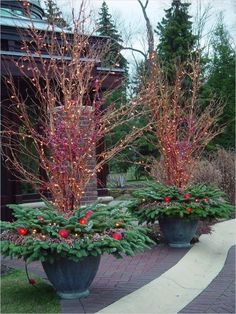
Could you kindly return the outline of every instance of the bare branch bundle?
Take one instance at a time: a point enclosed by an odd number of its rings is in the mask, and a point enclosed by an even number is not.
[[[154,53],[152,59],[152,70],[146,84],[146,88],[143,92],[144,103],[151,109],[152,127],[156,140],[156,144],[162,155],[164,171],[165,183],[169,185],[174,185],[182,189],[186,187],[192,175],[193,168],[195,163],[199,158],[206,145],[218,134],[223,131],[223,126],[217,126],[217,122],[223,111],[223,105],[219,100],[213,99],[206,108],[201,108],[198,101],[199,89],[201,85],[200,76],[200,62],[197,58],[195,61],[190,61],[186,64],[177,66],[174,84],[172,84],[165,78],[164,73]],[[191,87],[186,89],[186,80]]]
[[[32,27],[27,35],[22,35],[22,57],[14,61],[16,67],[25,78],[25,93],[20,93],[18,84],[21,84],[9,74],[6,78],[6,86],[9,92],[9,102],[7,106],[7,114],[3,121],[3,150],[8,168],[14,171],[15,176],[30,183],[45,197],[45,191],[49,191],[55,205],[59,212],[67,212],[78,208],[86,186],[91,178],[99,172],[104,163],[127,146],[129,142],[136,138],[143,130],[135,129],[118,143],[97,156],[97,164],[94,160],[96,146],[103,138],[120,124],[127,123],[141,113],[139,107],[142,103],[137,95],[136,100],[118,108],[113,105],[104,105],[107,95],[102,95],[101,90],[112,70],[95,76],[96,67],[109,47],[108,39],[96,41],[96,37],[82,34],[83,23],[76,21],[73,34],[63,31],[59,33],[53,29],[43,32]]]

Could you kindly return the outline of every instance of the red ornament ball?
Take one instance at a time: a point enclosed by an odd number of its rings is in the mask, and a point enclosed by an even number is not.
[[[19,235],[25,236],[28,232],[29,231],[25,228],[17,228],[17,231]]]
[[[112,235],[112,238],[116,240],[121,240],[123,236],[122,237],[122,233],[118,232],[114,232]]]
[[[187,208],[187,211],[190,215],[193,211],[193,210],[190,206],[190,208]]]
[[[84,216],[83,218],[79,219],[79,223],[83,225],[86,225],[87,224],[87,220]]]
[[[163,202],[167,202],[167,203],[171,201],[171,197],[167,196],[165,196],[163,200],[165,201]]]
[[[189,199],[191,196],[191,194],[187,193],[185,195],[184,193],[184,197],[185,199]]]
[[[32,278],[29,278],[28,282],[30,283],[28,284],[35,285],[36,284],[36,280]]]
[[[94,212],[92,210],[88,210],[85,215],[85,219],[86,218],[92,217],[90,216],[93,215]]]
[[[205,202],[208,202],[209,200],[209,198],[207,197],[205,197],[203,198]]]
[[[69,235],[69,231],[65,229],[60,229],[58,232],[59,235],[63,238],[67,238]]]

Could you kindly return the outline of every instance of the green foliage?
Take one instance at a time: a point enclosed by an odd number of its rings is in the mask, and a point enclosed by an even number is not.
[[[139,91],[142,85],[145,80],[146,77],[148,77],[148,64],[147,60],[141,60],[137,62],[136,71],[135,73],[132,81],[134,86],[133,90],[135,94]]]
[[[217,218],[225,218],[229,217],[234,208],[224,199],[224,193],[216,187],[201,185],[191,186],[181,193],[175,186],[168,186],[156,183],[149,183],[149,187],[134,192],[133,195],[136,199],[129,206],[131,212],[137,216],[140,223],[145,222],[153,222],[159,217],[168,216],[186,218],[186,217],[194,219]],[[164,199],[168,196],[168,200]]]
[[[124,79],[122,85],[117,89],[110,94],[106,101],[106,104],[114,103],[116,107],[124,106],[127,97],[128,75],[128,65],[127,61],[123,56],[120,51],[122,46],[123,41],[121,36],[118,31],[114,22],[112,16],[109,12],[109,8],[104,0],[98,14],[99,16],[97,20],[97,33],[102,36],[106,36],[110,37],[111,43],[110,41],[109,50],[106,52],[101,64],[106,67],[120,68],[124,70]],[[107,147],[111,147],[114,145],[128,134],[128,125],[119,125],[110,136],[105,138],[106,144]],[[109,163],[109,167],[113,170],[125,171],[125,167],[123,162],[119,163],[120,162],[116,158]],[[126,152],[122,152],[121,156],[122,155],[126,155]]]
[[[190,4],[182,3],[178,0],[174,0],[170,8],[165,11],[165,16],[160,23],[158,23],[155,32],[158,36],[159,42],[157,46],[157,51],[159,59],[161,63],[161,67],[165,74],[167,79],[172,83],[174,81],[176,72],[176,65],[187,61],[193,52],[197,41],[197,36],[193,34],[192,27],[191,17],[188,13],[188,9]],[[137,141],[137,150],[140,154],[139,161],[146,161],[145,158],[140,155],[147,155],[157,157],[158,153],[157,148],[149,143],[153,141],[152,134],[148,134],[144,137],[141,137],[139,141]],[[137,72],[134,78],[135,92],[137,92],[142,84],[148,76],[149,69],[148,65],[148,61],[141,61],[137,68]],[[187,77],[182,83],[185,88],[185,92],[184,96],[189,96],[188,92],[191,86],[191,82]],[[191,71],[191,69],[187,69],[187,65],[185,70]],[[145,123],[145,118],[142,122]]]
[[[106,147],[112,147],[118,143],[121,140],[127,136],[128,133],[132,131],[133,122],[131,121],[130,120],[129,124],[125,123],[121,124],[115,128],[114,128],[113,132],[106,136],[105,139],[105,143]],[[130,165],[126,162],[127,158],[130,154],[130,152],[128,148],[126,148],[109,161],[109,168],[111,172],[121,173],[122,172],[126,172],[128,168]],[[124,86],[117,90],[111,93],[111,94],[107,101],[108,104],[114,103],[117,108],[126,105],[124,105],[126,97],[126,94]]]
[[[4,231],[1,235],[2,244],[1,246],[2,254],[6,256],[22,258],[28,262],[38,260],[43,261],[47,260],[52,262],[58,253],[61,256],[69,258],[76,261],[86,256],[91,255],[96,256],[105,253],[112,254],[117,257],[122,257],[122,254],[133,255],[136,251],[141,250],[150,246],[153,242],[146,236],[147,230],[137,226],[133,221],[133,217],[128,213],[123,205],[113,206],[98,204],[87,207],[82,207],[76,211],[67,219],[62,215],[58,214],[53,208],[40,209],[24,208],[18,205],[10,205],[9,207],[13,209],[16,220],[11,223],[2,222],[2,228]],[[86,219],[86,223],[82,224],[80,219],[86,217],[88,210],[92,211],[92,215]],[[18,235],[18,228],[25,228],[28,234],[22,235]],[[66,230],[69,234],[64,239],[59,233],[60,230]],[[112,238],[115,233],[123,235],[119,240]]]
[[[109,14],[109,10],[108,6],[105,1],[103,1],[102,6],[99,12],[99,17],[97,21],[98,29],[97,31],[99,35],[103,36],[107,36],[111,38],[111,43],[109,51],[107,52],[103,62],[104,65],[107,66],[119,67],[127,70],[127,61],[122,55],[120,52],[121,48],[121,45],[123,41],[121,36],[117,30],[114,22],[110,13]]]
[[[35,144],[30,138],[23,138],[25,139],[21,139],[21,143],[20,158],[21,163],[25,170],[30,171],[30,172],[37,175],[39,172],[39,158],[36,157],[37,155]],[[20,182],[21,193],[35,193],[35,187],[33,187],[30,183],[26,182]],[[22,131],[25,132],[25,131],[26,130]],[[28,153],[31,152],[31,154]]]
[[[225,148],[233,148],[235,144],[235,124],[234,120],[235,116],[235,52],[228,32],[221,17],[216,27],[211,42],[211,48],[212,52],[210,56],[210,60],[208,66],[208,79],[203,87],[201,95],[206,101],[206,102],[214,96],[221,99],[225,105],[224,112],[220,121],[221,124],[226,124],[226,128],[224,132],[215,138],[211,143],[211,147],[218,145]]]
[[[197,36],[193,34],[192,30],[192,26],[191,17],[188,13],[188,8],[190,4],[186,3],[183,3],[179,0],[174,0],[170,8],[164,11],[167,13],[160,23],[158,23],[155,31],[159,36],[159,43],[157,47],[157,51],[160,59],[162,61],[165,68],[168,76],[172,76],[175,70],[173,65],[177,62],[182,62],[186,61],[189,57],[190,53],[193,52],[197,40]]]
[[[153,133],[146,131],[144,133],[130,144],[129,147],[124,150],[120,153],[115,156],[109,163],[111,167],[112,171],[118,173],[127,172],[131,165],[135,165],[136,171],[136,179],[140,179],[140,177],[147,174],[144,167],[149,161],[149,156],[155,156],[158,154],[156,146],[152,143],[155,139]],[[116,129],[115,133],[107,141],[108,145],[111,145],[125,136],[130,132],[131,132],[133,127],[139,129],[143,127],[148,123],[146,117],[142,116],[141,117],[130,120],[128,125],[123,125]]]
[[[57,6],[56,2],[53,0],[45,0],[44,2],[46,7],[45,12],[46,17],[49,24],[55,25],[62,28],[69,28],[69,26],[68,24],[63,17],[62,13],[60,10]]]
[[[36,288],[32,287],[28,282],[25,271],[16,270],[12,270],[2,275],[1,280],[1,313],[60,313],[60,303],[58,298],[54,290],[51,285],[46,284],[43,280],[37,277],[36,280]]]

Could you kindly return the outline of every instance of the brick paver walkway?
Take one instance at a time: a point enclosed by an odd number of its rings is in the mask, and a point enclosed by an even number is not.
[[[176,249],[170,248],[164,245],[156,245],[153,249],[137,254],[133,257],[126,256],[122,259],[117,259],[112,256],[106,255],[102,256],[99,270],[94,281],[91,286],[89,296],[80,300],[61,300],[61,313],[94,313],[98,311],[147,284],[151,281],[157,278],[173,266],[184,256],[188,249]],[[204,291],[183,309],[179,313],[235,313],[235,246],[229,252],[223,269]],[[29,271],[34,273],[46,279],[46,276],[39,261],[29,264]],[[3,259],[2,263],[10,267],[19,268],[24,268],[24,261]]]
[[[178,313],[218,313],[222,314],[226,313],[230,313],[234,314],[235,313],[235,245],[229,251],[224,267],[218,275],[200,295],[198,296],[182,310]]]
[[[90,288],[90,295],[87,297],[80,300],[61,300],[61,305],[62,313],[94,313],[98,311],[132,292],[140,288],[156,278],[173,266],[184,256],[188,249],[177,249],[169,248],[168,246],[159,244],[150,250],[137,254],[133,257],[126,256],[122,259],[117,259],[111,255],[104,255],[102,256],[98,272]],[[46,279],[46,276],[39,262],[33,262],[28,266],[28,270]],[[24,261],[6,259],[3,263],[7,264],[9,267],[18,268],[24,268]]]
[[[90,289],[90,295],[87,297],[80,300],[62,300],[62,313],[94,313],[100,310],[132,292],[140,288],[159,276],[173,266],[184,256],[188,249],[183,249],[177,250],[163,245],[159,245],[150,250],[148,250],[142,253],[137,254],[133,257],[125,257],[122,259],[117,259],[112,256],[106,255],[102,256],[100,267],[95,279]]]

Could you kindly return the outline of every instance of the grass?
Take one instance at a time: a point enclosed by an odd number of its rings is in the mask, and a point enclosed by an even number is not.
[[[56,313],[60,313],[60,306],[59,299],[51,286],[47,284],[41,279],[34,276],[29,276],[36,280],[36,286],[29,285],[25,272],[20,270],[12,270],[2,275],[1,280],[1,313]]]

